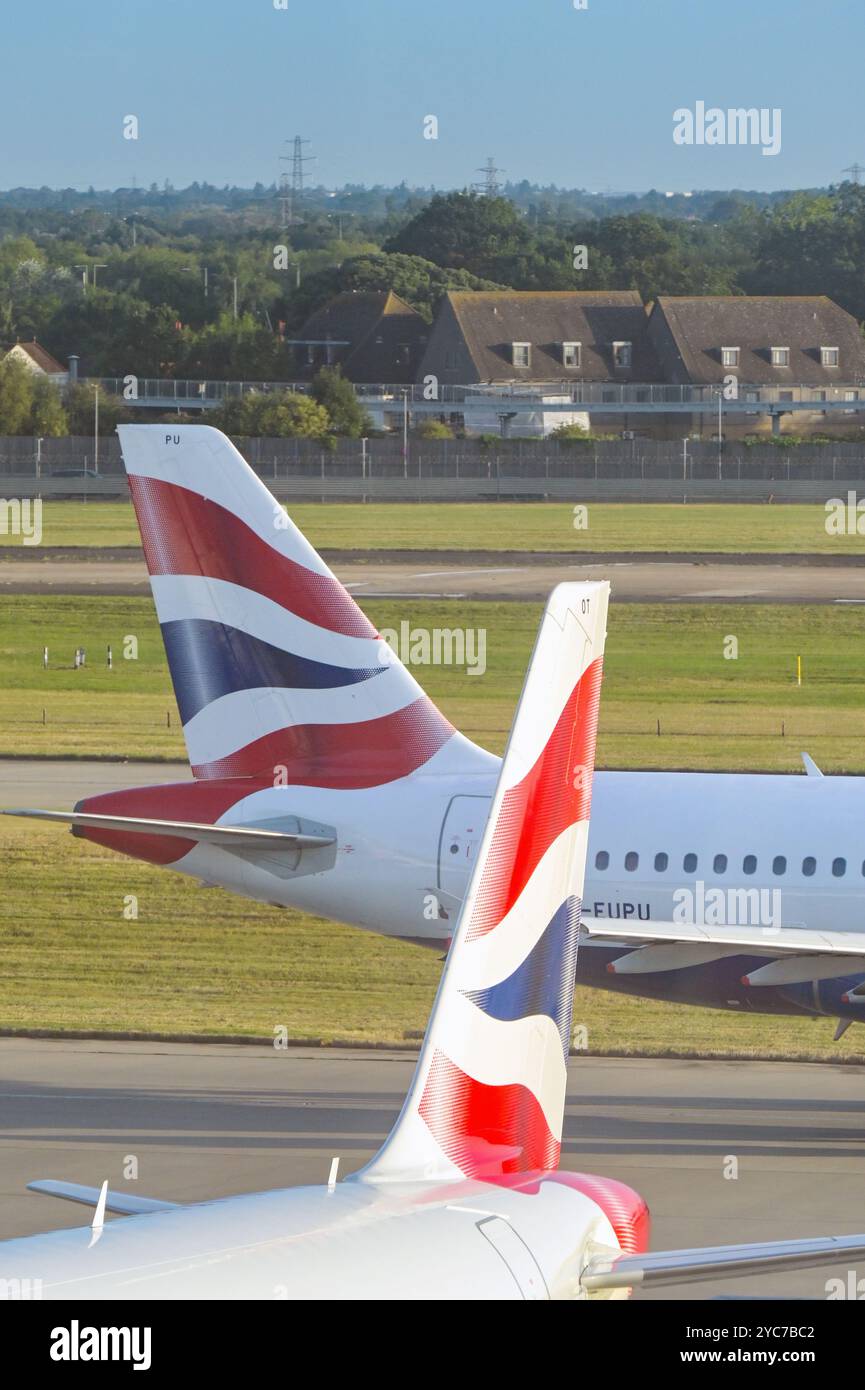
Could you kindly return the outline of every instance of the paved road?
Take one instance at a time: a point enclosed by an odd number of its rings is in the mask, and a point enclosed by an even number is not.
[[[420,598],[436,597],[508,601],[541,601],[556,584],[565,580],[610,578],[615,602],[865,603],[865,567],[856,565],[730,562],[656,561],[639,560],[584,563],[578,561],[512,562],[505,564],[431,563],[428,557],[418,562],[345,561],[334,565],[337,574],[358,599],[377,597]],[[147,575],[141,558],[105,561],[19,559],[0,562],[0,596],[17,594],[112,595],[144,595],[150,592]]]
[[[0,759],[0,810],[23,807],[46,809],[71,809],[76,802],[86,796],[128,788],[186,780],[192,777],[187,763],[118,763],[105,761],[18,759]]]
[[[324,1183],[334,1154],[349,1173],[373,1153],[393,1122],[411,1075],[414,1060],[407,1054],[302,1050],[283,1052],[254,1047],[0,1039],[0,1234],[4,1238],[82,1222],[82,1209],[23,1191],[27,1180],[49,1177],[96,1185],[106,1178],[122,1188],[124,1164],[131,1155],[139,1161],[136,1191],[186,1202],[293,1183]],[[586,1058],[571,1061],[563,1156],[564,1166],[612,1175],[640,1189],[654,1211],[654,1248],[863,1230],[865,1220],[865,1067]],[[830,1269],[657,1291],[655,1298],[707,1298],[716,1294],[824,1298],[827,1278],[847,1275]],[[738,1179],[723,1177],[731,1158],[739,1160]]]

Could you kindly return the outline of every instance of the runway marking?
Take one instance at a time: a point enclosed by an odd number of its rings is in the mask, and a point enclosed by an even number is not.
[[[411,576],[417,580],[434,577],[465,576],[479,574],[489,574],[487,575],[525,572],[530,567],[524,566],[514,566],[501,568],[481,567],[473,569],[461,568],[440,571],[416,573]]]
[[[468,596],[464,593],[439,593],[431,591],[410,592],[404,591],[385,591],[372,589],[359,591],[356,596],[360,597],[381,598],[428,599],[464,599]],[[345,587],[355,588],[355,585]]]

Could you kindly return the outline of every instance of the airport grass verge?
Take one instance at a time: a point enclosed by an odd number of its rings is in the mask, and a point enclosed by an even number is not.
[[[825,771],[848,773],[865,771],[865,608],[858,606],[695,604],[618,604],[611,613],[598,748],[599,767],[712,770],[797,771],[805,748]],[[0,596],[0,756],[180,760],[185,758],[181,729],[155,613],[150,598],[45,596]],[[482,629],[486,632],[486,672],[475,676],[456,666],[414,666],[412,672],[458,728],[493,752],[503,749],[541,611],[540,603],[459,603],[431,600],[379,600],[363,605],[379,628]],[[80,645],[87,650],[87,667],[76,671],[72,655]],[[14,762],[0,770],[2,781],[14,783]],[[802,657],[803,685],[797,686],[798,656]],[[106,665],[107,646],[112,646],[113,669]],[[43,669],[42,652],[49,647],[49,668]]]
[[[68,834],[61,826],[0,820],[0,851],[4,866],[4,892],[0,909],[0,1034],[7,1036],[78,1036],[236,1042],[273,1041],[281,1030],[299,1046],[380,1047],[415,1050],[427,1021],[441,967],[439,952],[325,921],[309,915],[253,903],[216,888],[203,889],[186,877],[124,858]],[[584,1030],[589,1055],[727,1058],[865,1062],[855,1045],[856,1028],[834,1045],[834,1020],[741,1015],[578,989],[573,1024]]]
[[[586,527],[575,529],[574,507],[582,503],[579,482],[573,483],[573,502],[429,503],[290,503],[287,510],[315,547],[322,549],[499,551],[572,553],[603,552],[822,554],[829,556],[863,554],[863,537],[855,535],[831,536],[826,533],[826,511],[822,504],[714,503],[588,503]],[[140,538],[131,503],[123,501],[51,501],[43,501],[42,542],[44,546],[90,548],[140,547]],[[20,537],[0,533],[0,552],[23,545]],[[846,498],[846,485],[826,483],[826,496]],[[40,554],[36,546],[30,550],[31,558]]]

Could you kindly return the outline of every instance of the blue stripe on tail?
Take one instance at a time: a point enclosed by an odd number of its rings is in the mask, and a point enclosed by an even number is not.
[[[572,1018],[574,985],[581,914],[581,899],[571,896],[562,903],[528,956],[508,978],[493,986],[480,990],[466,991],[467,996],[487,1014],[501,1021],[513,1021],[536,1015],[546,1015],[552,1019],[559,1031],[566,1057],[569,1049]]]
[[[205,619],[182,619],[162,623],[163,639],[183,724],[208,705],[226,694],[263,687],[294,689],[330,689],[357,684],[380,674],[387,668],[383,664],[365,669],[352,669],[329,665],[293,654],[231,626]]]

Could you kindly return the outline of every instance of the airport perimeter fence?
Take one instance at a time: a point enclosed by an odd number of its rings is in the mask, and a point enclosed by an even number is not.
[[[309,439],[236,438],[237,447],[278,496],[315,500],[618,500],[819,501],[865,483],[865,446],[857,442],[789,446],[726,444],[696,441],[610,440],[569,443],[546,440],[410,440],[407,453],[400,438],[387,437],[367,440],[337,439],[331,449]],[[125,497],[126,493],[118,438],[101,438],[97,449],[93,437],[68,436],[60,438],[0,437],[0,485],[7,496]]]

